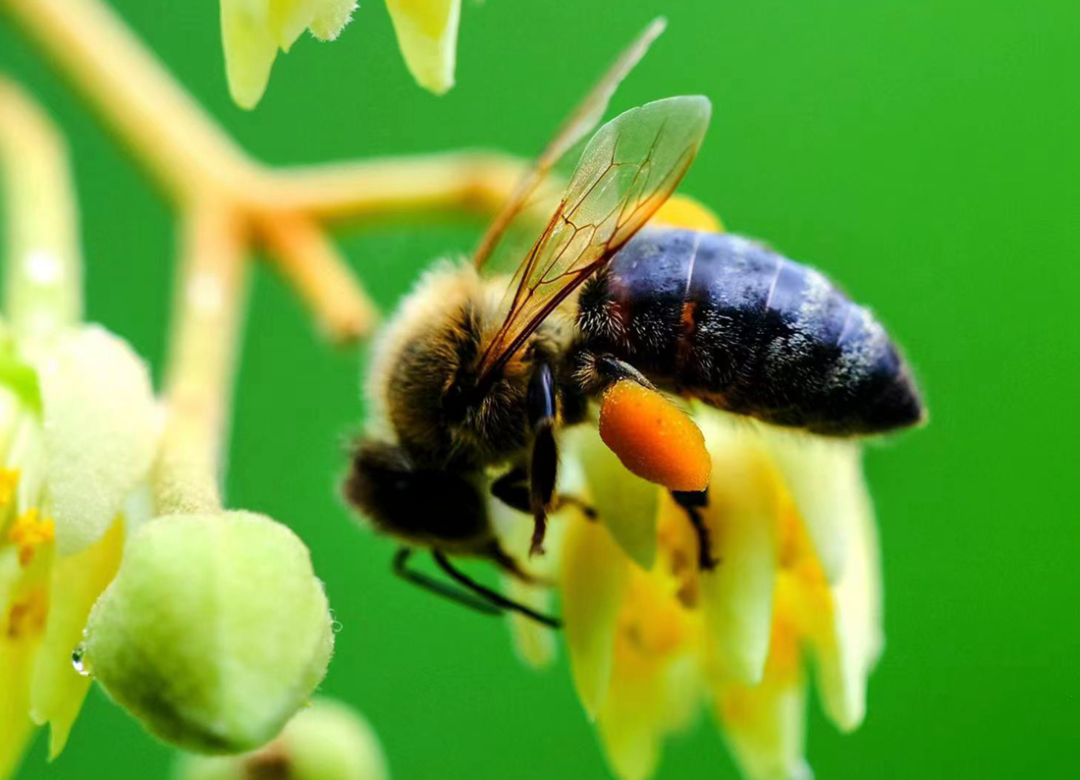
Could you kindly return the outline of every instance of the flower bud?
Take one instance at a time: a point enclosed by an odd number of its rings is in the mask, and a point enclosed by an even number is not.
[[[176,776],[178,780],[248,780],[259,777],[280,777],[292,780],[385,780],[388,776],[385,758],[375,733],[364,719],[349,707],[333,701],[319,700],[313,706],[298,713],[288,724],[278,738],[257,751],[238,756],[221,757],[183,756]]]
[[[308,699],[325,674],[333,643],[332,622],[322,584],[314,576],[307,548],[290,530],[266,517],[248,512],[223,512],[218,514],[165,516],[145,524],[131,538],[117,576],[95,605],[88,623],[80,660],[116,701],[128,709],[155,735],[190,751],[220,753],[247,751],[270,740]]]

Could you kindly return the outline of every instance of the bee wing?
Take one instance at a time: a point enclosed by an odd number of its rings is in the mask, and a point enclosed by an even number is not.
[[[671,195],[693,161],[708,125],[712,105],[702,96],[669,97],[626,112],[602,127],[589,142],[562,198],[542,235],[536,240],[518,269],[510,288],[514,291],[506,318],[487,347],[481,362],[481,378],[504,364],[557,306],[591,275],[603,267]]]
[[[479,270],[485,266],[506,231],[550,171],[566,153],[596,127],[606,111],[610,100],[618,86],[645,54],[652,43],[666,28],[666,19],[658,16],[626,49],[565,121],[518,186],[503,209],[493,221],[481,241],[473,258],[475,267]]]

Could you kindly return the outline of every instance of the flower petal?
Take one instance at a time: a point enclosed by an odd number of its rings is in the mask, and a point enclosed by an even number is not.
[[[96,326],[86,326],[61,339],[53,353],[38,366],[43,403],[44,436],[48,467],[47,488],[56,530],[58,551],[65,555],[80,551],[101,537],[116,518],[125,499],[147,475],[157,447],[158,417],[147,368],[124,341]]]
[[[495,498],[489,502],[489,511],[499,544],[526,572],[542,581],[554,581],[558,570],[564,533],[568,524],[578,520],[576,513],[568,510],[555,515],[549,524],[545,545],[545,555],[529,557],[533,523],[531,516],[514,510]],[[507,620],[518,657],[527,665],[539,669],[550,665],[556,656],[555,631],[517,612],[507,612]],[[509,598],[544,613],[551,612],[551,588],[546,585],[532,585],[505,573],[502,577],[503,590]]]
[[[322,0],[269,0],[269,8],[268,12],[269,28],[281,49],[287,52],[292,45],[308,26],[315,15]]]
[[[717,698],[717,712],[730,747],[745,775],[752,780],[805,780],[813,776],[804,758],[806,686],[800,663],[797,639],[793,631],[778,625],[773,637],[772,646],[762,682],[752,686],[738,685],[721,689]]]
[[[0,639],[0,777],[11,777],[21,757],[33,725],[28,715],[29,695],[27,681],[33,661],[34,646],[26,642],[11,642]]]
[[[598,716],[599,733],[614,774],[622,780],[645,780],[654,773],[659,760],[663,740],[669,733],[681,729],[690,722],[701,695],[701,684],[698,668],[690,655],[680,655],[657,664],[650,670],[625,670],[617,660],[610,692]]]
[[[851,525],[849,519],[861,511],[860,501],[864,491],[860,447],[855,443],[803,435],[759,425],[776,464],[805,524],[818,558],[829,582],[836,582],[843,574],[849,542],[846,536]]]
[[[357,6],[356,0],[322,0],[319,4],[314,17],[310,25],[311,32],[317,38],[324,41],[334,40],[348,23]]]
[[[600,523],[577,519],[568,529],[562,553],[562,597],[565,634],[576,689],[587,713],[594,718],[607,695],[611,676],[615,632],[626,588],[629,563],[606,529]]]
[[[516,654],[523,663],[535,669],[548,668],[553,662],[557,652],[556,635],[554,630],[524,615],[510,611],[507,615]],[[552,606],[549,589],[527,584],[512,576],[504,575],[502,579],[504,591],[508,598],[542,613],[550,613]]]
[[[48,561],[39,558],[28,570],[20,564],[17,551],[12,545],[0,549],[0,777],[10,777],[20,760],[33,725],[29,717],[30,679],[34,658],[41,641],[41,629],[48,603],[48,596],[43,575],[48,569]]]
[[[402,54],[411,73],[419,85],[436,94],[443,94],[453,86],[458,28],[460,13],[460,0],[386,0]]]
[[[254,108],[264,94],[279,45],[270,24],[270,10],[267,0],[221,0],[221,21],[227,78],[231,97],[241,107],[247,109]]]
[[[842,731],[849,731],[858,727],[864,719],[867,678],[883,651],[882,606],[880,561],[876,529],[869,497],[864,488],[860,493],[861,511],[853,518],[846,535],[849,543],[848,561],[841,580],[830,587],[832,605],[831,616],[811,637],[815,658],[815,677],[825,712]]]
[[[704,518],[713,542],[713,556],[721,562],[714,570],[701,575],[701,596],[705,613],[714,671],[719,679],[731,683],[753,684],[761,680],[769,650],[776,576],[778,535],[777,504],[781,486],[757,436],[750,428],[734,425],[716,413],[703,415],[703,427],[713,462],[713,473]]]
[[[567,433],[566,439],[569,451],[577,453],[585,473],[590,501],[598,514],[599,520],[608,530],[627,556],[644,569],[651,569],[656,559],[658,502],[660,490],[653,484],[629,472],[614,453],[604,444],[596,430],[588,426],[582,426]]]
[[[72,652],[81,640],[84,627],[91,608],[117,571],[123,550],[124,530],[122,521],[117,520],[100,540],[77,554],[56,558],[52,573],[51,602],[44,638],[36,658],[31,685],[30,716],[38,725],[50,724],[50,761],[62,751],[90,684],[90,679],[79,675],[72,666]]]

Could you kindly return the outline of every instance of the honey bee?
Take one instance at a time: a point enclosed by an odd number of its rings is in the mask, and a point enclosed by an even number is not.
[[[542,552],[547,513],[557,504],[558,430],[589,420],[588,407],[616,382],[627,380],[774,424],[828,436],[867,436],[913,425],[924,416],[920,396],[900,352],[870,311],[852,302],[821,274],[738,236],[645,226],[681,181],[699,149],[710,119],[710,101],[699,96],[667,98],[627,111],[599,129],[587,145],[547,226],[521,259],[511,279],[497,272],[493,250],[558,159],[597,125],[614,90],[663,27],[658,20],[629,48],[559,131],[487,233],[471,264],[441,264],[425,273],[377,340],[370,377],[371,418],[364,436],[356,443],[344,489],[347,499],[380,531],[403,542],[394,567],[405,578],[483,611],[516,610],[553,626],[558,622],[477,583],[455,567],[449,556],[483,557],[521,579],[529,576],[497,542],[488,515],[487,494],[534,517],[533,553]],[[698,532],[702,567],[712,567],[707,534],[697,510],[708,501],[706,493],[675,493]],[[416,547],[430,550],[437,564],[466,591],[455,589],[408,567],[407,560]]]

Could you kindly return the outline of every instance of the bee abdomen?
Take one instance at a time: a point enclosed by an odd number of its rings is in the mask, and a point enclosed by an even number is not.
[[[832,435],[873,434],[913,424],[921,419],[922,407],[908,369],[888,335],[869,311],[851,301],[820,273],[737,236],[655,228],[639,234],[613,260],[606,274],[588,285],[579,299],[579,324],[591,349],[610,351],[644,372],[653,382],[708,403],[769,422]]]

